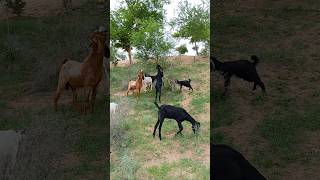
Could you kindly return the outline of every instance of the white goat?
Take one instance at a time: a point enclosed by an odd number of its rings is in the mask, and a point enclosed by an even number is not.
[[[5,176],[10,174],[10,173],[13,169],[16,163],[16,160],[20,142],[25,135],[24,134],[24,130],[14,131],[16,130],[2,130],[4,131],[0,131],[0,172],[3,173],[4,178]],[[1,180],[1,175],[0,178]]]
[[[112,102],[110,104],[110,114],[114,115],[119,107],[120,106],[116,103]]]
[[[152,78],[150,77],[144,77],[143,83],[143,87],[141,87],[145,90],[150,89],[148,90],[152,90]]]

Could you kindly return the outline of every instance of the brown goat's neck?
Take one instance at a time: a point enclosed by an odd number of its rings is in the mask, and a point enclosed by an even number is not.
[[[103,59],[104,53],[103,51],[99,52],[92,50],[88,56],[87,57],[85,61],[85,63],[87,63],[98,68],[98,67],[102,67],[103,63]]]

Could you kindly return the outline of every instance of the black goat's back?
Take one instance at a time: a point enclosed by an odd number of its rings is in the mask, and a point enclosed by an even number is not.
[[[212,164],[213,179],[216,180],[266,180],[266,178],[261,175],[260,172],[245,159],[242,154],[231,148],[225,145],[213,145],[211,146],[212,150],[212,158],[213,166]]]
[[[221,67],[221,71],[229,73],[231,75],[235,75],[238,77],[250,82],[260,82],[260,79],[257,73],[254,63],[251,62],[247,60],[240,60],[236,61],[224,62]]]
[[[178,107],[177,107],[170,105],[161,105],[159,111],[161,112],[162,110],[164,114],[164,118],[175,119],[179,119],[184,118],[188,115],[189,115],[186,111],[185,109]]]

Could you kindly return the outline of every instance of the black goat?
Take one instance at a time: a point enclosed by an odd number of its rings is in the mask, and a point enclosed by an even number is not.
[[[156,91],[155,102],[157,102],[157,97],[159,97],[159,102],[161,103],[161,90],[163,83],[162,79],[163,75],[163,71],[160,69],[162,69],[160,65],[158,63],[156,67],[158,71],[156,77],[157,82],[156,83],[155,87]],[[159,93],[159,96],[158,95]]]
[[[183,80],[179,81],[181,80],[176,80],[176,83],[180,85],[180,92],[182,88],[182,86],[188,87],[190,91],[190,88],[193,92],[193,89],[190,83],[191,83],[191,79],[187,79],[189,80]]]
[[[261,88],[263,92],[265,92],[265,88],[264,84],[261,80],[256,70],[256,65],[258,64],[259,60],[257,56],[254,55],[250,57],[254,61],[252,62],[251,62],[247,60],[241,60],[225,62],[221,62],[217,60],[217,59],[213,57],[211,58],[210,69],[221,71],[223,76],[224,76],[225,82],[224,81],[225,90],[224,95],[227,91],[227,89],[230,84],[230,78],[234,75],[245,80],[249,82],[254,82],[254,85],[252,90],[256,90],[256,88],[257,84]],[[214,63],[214,67],[213,69],[213,65]]]
[[[253,166],[243,157],[243,155],[230,147],[225,145],[211,145],[211,151],[213,152],[211,156],[213,164],[212,167],[213,176],[213,180],[266,180],[266,178]]]
[[[161,141],[161,129],[165,118],[171,119],[175,119],[176,120],[178,124],[179,130],[177,133],[177,134],[181,134],[181,132],[183,129],[182,122],[185,120],[191,123],[192,125],[192,129],[194,133],[194,134],[199,131],[200,127],[200,122],[198,122],[191,117],[183,108],[177,107],[170,105],[161,105],[159,108],[159,106],[155,101],[154,103],[158,109],[158,119],[154,128],[153,135],[153,137],[155,137],[155,133],[158,126],[159,126],[159,138]]]

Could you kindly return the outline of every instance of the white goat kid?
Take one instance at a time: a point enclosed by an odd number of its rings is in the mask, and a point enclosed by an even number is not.
[[[117,103],[111,102],[110,105],[110,114],[112,115],[116,114],[117,109],[118,111],[119,105]]]
[[[144,77],[143,83],[143,87],[141,87],[145,90],[147,90],[151,91],[152,89],[152,78],[150,77]]]

